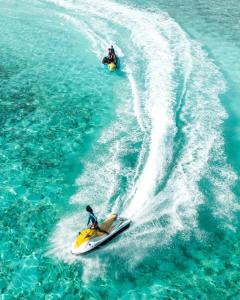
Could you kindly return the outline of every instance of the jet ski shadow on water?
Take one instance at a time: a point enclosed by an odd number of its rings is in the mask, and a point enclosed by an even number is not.
[[[81,255],[89,252],[95,249],[100,246],[104,245],[130,226],[131,220],[117,216],[117,214],[111,214],[100,226],[101,229],[109,233],[108,234],[101,232],[97,229],[93,228],[88,228],[79,233],[72,245],[72,251],[71,249],[72,254],[77,255]]]

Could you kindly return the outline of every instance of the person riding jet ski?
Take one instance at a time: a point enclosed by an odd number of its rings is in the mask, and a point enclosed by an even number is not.
[[[117,62],[117,55],[116,57],[115,51],[112,45],[111,44],[111,48],[108,48],[108,56],[104,57],[102,61],[103,64],[110,64],[112,61],[116,66]]]
[[[89,212],[89,216],[87,225],[88,227],[89,223],[91,223],[90,228],[95,229],[103,233],[108,234],[109,234],[108,232],[100,228],[98,225],[97,217],[95,215],[92,208],[88,205],[87,204],[86,211]]]
[[[108,49],[109,53],[108,54],[109,59],[110,57],[111,62],[115,62],[113,63],[117,64],[117,58],[115,52],[115,51],[112,45],[110,46],[112,47]]]

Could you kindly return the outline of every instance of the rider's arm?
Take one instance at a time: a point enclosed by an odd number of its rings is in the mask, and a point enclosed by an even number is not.
[[[89,225],[91,218],[91,216],[89,216],[87,226]]]

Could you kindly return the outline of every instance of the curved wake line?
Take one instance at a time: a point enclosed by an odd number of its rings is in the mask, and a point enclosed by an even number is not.
[[[171,109],[172,93],[171,81],[173,66],[170,53],[167,42],[162,35],[158,33],[157,29],[155,24],[149,24],[149,15],[140,11],[133,11],[126,7],[113,3],[110,15],[106,17],[106,9],[108,4],[102,1],[98,1],[99,7],[95,6],[93,12],[88,5],[88,11],[99,17],[110,19],[122,26],[124,24],[132,31],[131,35],[138,48],[144,49],[144,57],[149,57],[148,61],[146,73],[148,89],[148,103],[147,112],[151,121],[151,140],[150,153],[145,168],[143,180],[145,183],[140,185],[139,191],[132,201],[128,210],[129,215],[133,214],[136,209],[140,212],[140,209],[145,201],[152,196],[155,188],[156,177],[163,173],[165,157],[161,153],[161,160],[159,154],[162,148],[164,150],[163,140],[168,131],[167,128],[174,127],[173,118],[167,117],[172,115]],[[141,128],[144,128],[140,119],[140,114],[136,104],[135,106],[136,115]],[[66,7],[64,1],[56,1],[69,9],[69,3]],[[132,89],[134,95],[137,103],[136,89]],[[156,22],[165,22],[165,18],[161,19],[157,19]],[[145,177],[152,178],[146,184]],[[77,8],[73,5],[72,9],[80,9],[82,12],[82,8]],[[156,52],[160,54],[157,57],[155,54]],[[141,36],[145,36],[144,40]],[[132,82],[130,74],[130,82]],[[161,65],[161,68],[156,67]],[[136,208],[137,203],[139,208]],[[160,165],[162,166],[160,171]]]
[[[198,182],[204,176],[211,178],[213,169],[209,166],[209,160],[214,155],[223,162],[225,181],[223,189],[215,191],[215,203],[226,203],[222,193],[228,194],[228,215],[237,208],[231,189],[236,176],[228,165],[222,149],[224,143],[219,129],[226,116],[218,97],[225,89],[224,79],[216,67],[198,43],[191,41],[179,26],[165,14],[147,12],[112,2],[101,0],[69,3],[61,0],[53,0],[51,1],[67,10],[60,16],[86,35],[92,45],[92,50],[100,58],[109,44],[117,44],[116,50],[126,62],[123,70],[126,72],[130,89],[129,98],[125,98],[126,94],[121,97],[121,102],[116,112],[116,120],[105,130],[93,149],[92,157],[85,164],[86,171],[77,181],[80,192],[72,197],[71,202],[84,204],[89,199],[97,199],[96,205],[104,216],[109,211],[107,207],[112,206],[118,211],[134,220],[135,225],[130,233],[138,245],[153,226],[154,235],[161,235],[163,245],[178,231],[197,229],[196,217],[198,205],[206,200],[199,189]],[[174,154],[174,139],[178,131],[181,131],[182,147],[173,169],[168,175],[168,180],[162,189],[158,191],[158,185],[166,175]],[[136,152],[135,148],[131,149],[133,144],[141,144],[141,148],[138,152],[138,161],[134,168],[123,166],[121,162],[122,157]],[[119,195],[120,178],[126,178],[127,188]],[[66,237],[60,230],[55,233],[58,237],[58,250]],[[217,216],[226,217],[226,211],[223,205],[219,205]],[[218,188],[223,176],[218,168],[219,179],[212,180],[212,184]],[[175,123],[178,111],[183,125],[178,128]],[[126,243],[118,242],[118,249],[124,249],[129,254]],[[76,219],[69,217],[69,231]],[[182,78],[181,89],[177,94],[180,85],[175,78]],[[124,30],[128,44],[119,32]],[[145,255],[143,250],[135,257],[139,258]],[[162,218],[168,220],[164,226],[160,221]],[[148,243],[150,248],[156,239],[154,238]],[[140,225],[144,229],[140,234],[137,232]],[[111,197],[115,199],[114,205],[110,201]],[[107,42],[103,37],[108,36]]]

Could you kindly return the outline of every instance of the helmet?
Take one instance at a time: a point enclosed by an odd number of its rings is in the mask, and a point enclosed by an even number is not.
[[[93,212],[92,208],[88,205],[86,207],[86,211],[90,212],[91,214]]]

